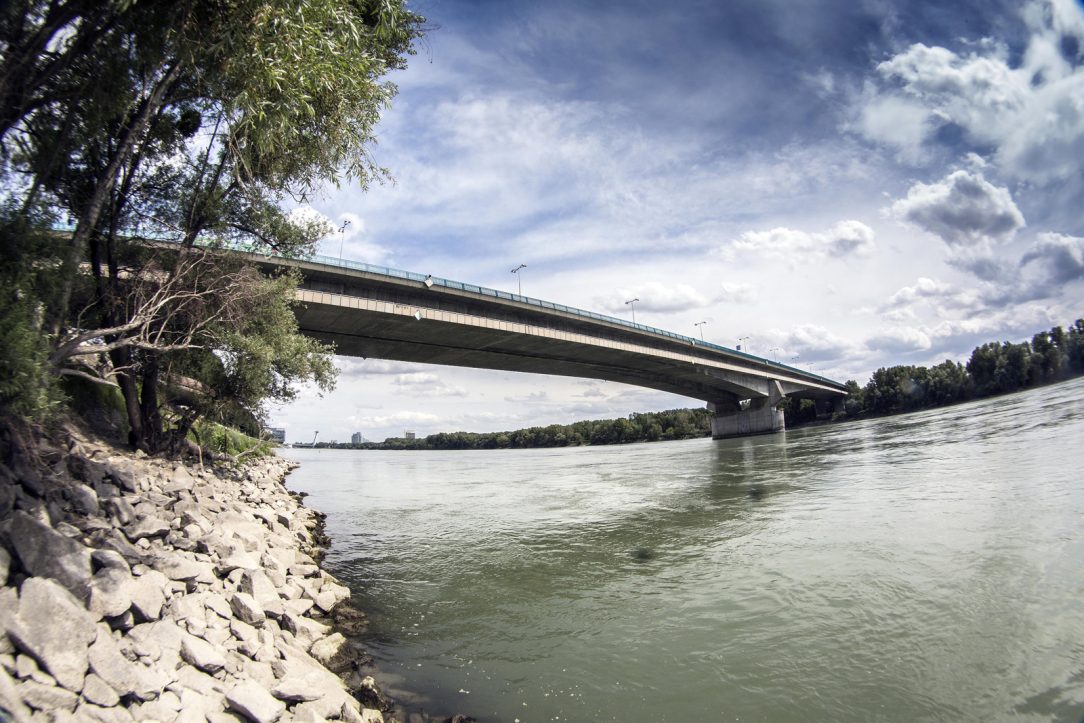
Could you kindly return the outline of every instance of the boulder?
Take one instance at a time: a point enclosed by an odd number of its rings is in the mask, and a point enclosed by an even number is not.
[[[120,696],[132,695],[144,701],[154,699],[170,682],[166,674],[138,663],[133,663],[124,656],[121,649],[108,627],[99,625],[97,638],[87,651],[91,670]]]
[[[144,620],[150,621],[157,620],[161,615],[161,610],[165,602],[165,596],[164,591],[169,583],[168,579],[161,573],[155,570],[148,570],[138,577],[134,578],[131,585],[132,595],[132,609]]]
[[[232,595],[230,599],[230,605],[234,614],[238,619],[255,627],[259,627],[264,624],[266,617],[262,608],[251,595],[241,592]]]
[[[82,544],[59,533],[47,525],[20,510],[13,513],[10,538],[23,567],[30,575],[54,579],[80,600],[87,600],[91,573],[90,551]]]
[[[279,719],[286,710],[286,704],[275,698],[258,684],[252,681],[246,681],[237,685],[226,693],[226,698],[229,708],[233,709],[255,723],[273,723]]]
[[[226,666],[226,660],[223,654],[208,642],[192,635],[187,635],[182,639],[181,654],[182,659],[201,670],[212,674]]]
[[[20,590],[18,612],[12,620],[8,633],[17,647],[31,656],[65,688],[77,692],[81,690],[88,665],[87,647],[96,636],[95,620],[69,591],[50,578],[32,577],[24,581]]]
[[[99,501],[97,493],[87,485],[75,483],[66,490],[66,495],[70,501],[74,510],[79,513],[85,516],[95,516],[99,514]]]
[[[336,660],[346,642],[346,638],[340,633],[336,632],[314,643],[309,650],[310,655],[324,665],[329,667]]]
[[[91,578],[88,610],[99,616],[114,617],[122,615],[132,606],[134,580],[125,563],[124,567],[111,567],[103,568]]]
[[[132,522],[125,526],[124,531],[129,540],[134,543],[142,539],[149,539],[159,537],[164,537],[170,530],[170,526],[168,522],[152,514],[148,514],[139,516]]]
[[[46,685],[30,680],[21,682],[17,686],[17,690],[24,703],[32,708],[51,714],[60,711],[66,711],[70,713],[75,710],[79,697],[74,693],[61,687]]]
[[[24,721],[30,719],[30,712],[23,703],[16,686],[16,682],[12,679],[4,668],[0,665],[0,708],[4,709],[10,713],[15,721]]]
[[[5,548],[0,547],[0,586],[6,585],[10,570],[11,557]]]
[[[85,679],[82,695],[84,699],[101,707],[108,708],[115,706],[119,703],[119,695],[103,679],[94,673],[89,673]]]

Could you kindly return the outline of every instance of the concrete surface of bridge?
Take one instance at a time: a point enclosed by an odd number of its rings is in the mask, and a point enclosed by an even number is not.
[[[780,431],[784,429],[783,412],[776,407],[785,395],[816,400],[820,408],[841,404],[846,392],[842,384],[796,368],[664,330],[532,298],[410,272],[321,257],[302,261],[250,255],[255,262],[269,270],[290,266],[299,270],[303,279],[296,313],[302,333],[334,344],[339,355],[599,379],[641,386],[703,400],[713,412],[712,437],[721,438]]]

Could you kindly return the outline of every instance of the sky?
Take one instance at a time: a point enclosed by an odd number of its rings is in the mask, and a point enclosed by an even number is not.
[[[636,321],[734,348],[744,336],[747,350],[840,380],[866,381],[877,367],[967,359],[975,345],[993,340],[1017,341],[1084,315],[1084,8],[1077,0],[896,0],[704,0],[500,1],[417,0],[410,7],[427,17],[429,29],[406,69],[390,76],[400,92],[378,127],[373,157],[396,181],[363,189],[351,184],[325,190],[297,212],[324,216],[341,231],[322,241],[321,253],[374,263],[510,291],[627,318],[634,297]],[[608,382],[337,357],[340,374],[336,390],[322,397],[306,386],[293,403],[271,410],[270,423],[287,428],[288,441],[348,441],[353,431],[375,441],[412,432],[492,431],[704,404],[696,400]]]

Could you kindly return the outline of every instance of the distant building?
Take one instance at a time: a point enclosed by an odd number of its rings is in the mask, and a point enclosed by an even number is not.
[[[266,431],[270,440],[278,444],[285,444],[286,440],[286,428],[267,428]]]
[[[356,432],[351,435],[351,444],[358,445],[367,442],[360,432]]]
[[[416,435],[415,431],[408,430],[404,432],[404,438],[408,440],[412,440],[416,439]]]

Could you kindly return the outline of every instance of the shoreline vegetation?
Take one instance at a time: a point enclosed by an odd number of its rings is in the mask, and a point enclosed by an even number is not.
[[[975,348],[966,364],[947,360],[932,367],[901,365],[878,369],[864,387],[851,380],[846,383],[849,393],[842,412],[819,417],[813,401],[788,398],[782,405],[788,430],[810,425],[886,416],[955,404],[1049,384],[1084,374],[1084,319],[1078,319],[1066,329],[1060,326],[1034,334],[1030,342],[988,342]],[[710,436],[711,413],[701,408],[630,414],[626,417],[533,427],[510,431],[481,433],[465,432],[437,433],[421,438],[389,438],[382,442],[295,444],[298,448],[374,450],[448,450],[515,449],[618,444],[686,439]]]

